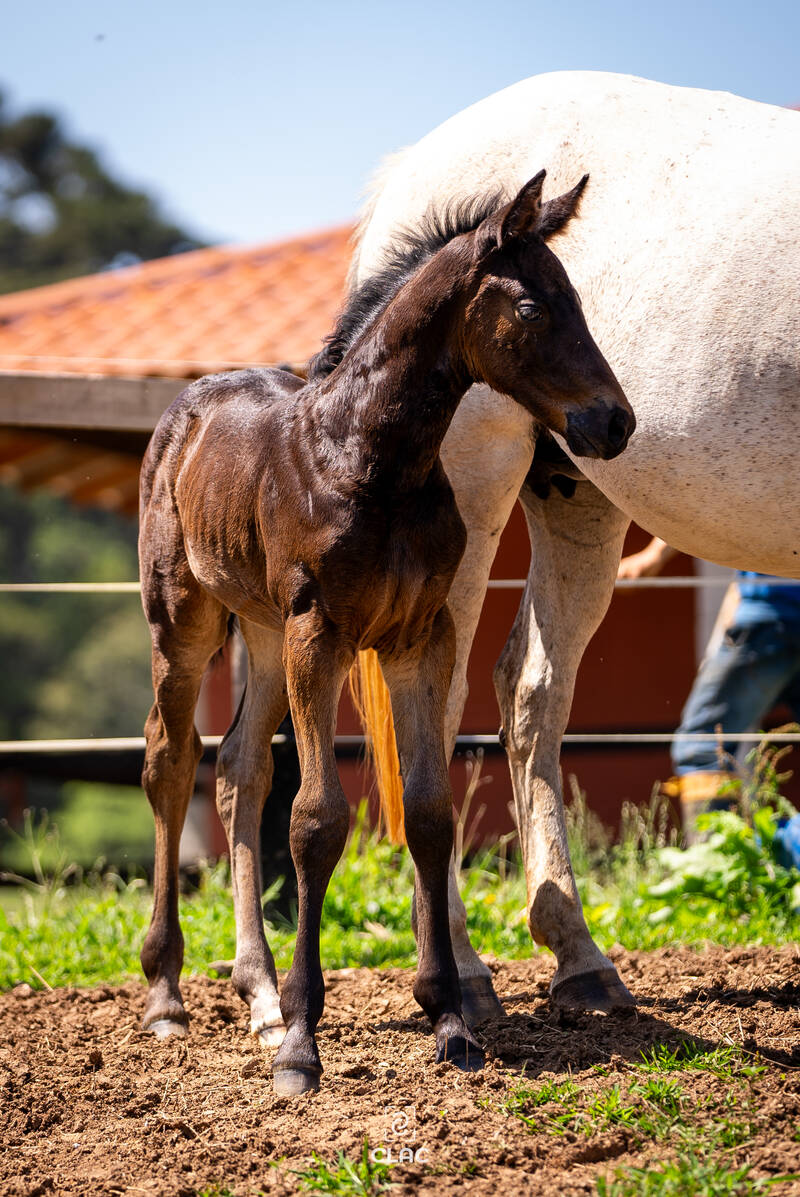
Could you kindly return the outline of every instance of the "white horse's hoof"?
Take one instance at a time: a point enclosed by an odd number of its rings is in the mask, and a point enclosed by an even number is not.
[[[250,1031],[252,1035],[257,1036],[264,1047],[278,1047],[282,1043],[286,1033],[286,1029],[281,1013],[278,995],[273,989],[255,994],[250,1003]]]
[[[153,1021],[143,1029],[152,1033],[159,1039],[165,1039],[171,1036],[181,1038],[185,1038],[187,1034],[187,1029],[185,1024],[169,1018],[164,1018]]]

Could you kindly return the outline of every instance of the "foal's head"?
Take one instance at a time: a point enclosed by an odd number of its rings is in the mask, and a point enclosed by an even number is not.
[[[574,213],[588,177],[584,176],[572,191],[543,205],[541,195],[545,171],[541,171],[507,204],[483,220],[464,240],[471,240],[471,279],[465,290],[465,305],[462,315],[462,352],[472,377],[515,399],[550,429],[563,436],[574,455],[611,459],[624,449],[635,426],[635,417],[619,384],[589,332],[578,297],[557,257],[546,245],[547,238],[564,227]]]

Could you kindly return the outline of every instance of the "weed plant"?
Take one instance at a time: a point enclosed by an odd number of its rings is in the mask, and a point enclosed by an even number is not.
[[[751,1085],[766,1069],[736,1045],[708,1049],[689,1040],[675,1048],[659,1044],[630,1064],[628,1077],[596,1092],[570,1080],[517,1081],[511,1084],[498,1105],[508,1116],[521,1122],[530,1133],[560,1137],[568,1133],[588,1139],[610,1131],[623,1131],[628,1144],[660,1162],[648,1167],[623,1167],[596,1179],[598,1197],[697,1197],[752,1197],[779,1183],[798,1179],[796,1175],[758,1179],[751,1176],[751,1169],[733,1156],[744,1151],[757,1133],[757,1101]],[[693,1082],[703,1071],[726,1081],[725,1085],[699,1096],[693,1091]]]
[[[361,1155],[358,1160],[352,1161],[340,1151],[331,1165],[316,1153],[312,1153],[311,1165],[307,1169],[295,1172],[300,1189],[313,1193],[329,1193],[356,1194],[366,1197],[381,1193],[392,1187],[389,1178],[391,1165],[370,1159],[369,1143],[366,1137],[363,1142]]]

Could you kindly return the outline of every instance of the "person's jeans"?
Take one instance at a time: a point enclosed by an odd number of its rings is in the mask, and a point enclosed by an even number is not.
[[[677,736],[672,749],[673,767],[677,776],[696,771],[714,771],[720,768],[716,743],[692,740],[691,732],[714,732],[718,724],[722,725],[724,750],[734,757],[739,749],[745,754],[753,746],[724,741],[724,733],[754,731],[779,698],[786,702],[794,712],[800,712],[800,623],[786,622],[778,619],[753,623],[741,620],[738,611],[716,652],[702,662],[683,710]]]

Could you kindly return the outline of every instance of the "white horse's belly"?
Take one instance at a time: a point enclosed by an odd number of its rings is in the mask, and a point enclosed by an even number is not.
[[[796,460],[800,439],[800,114],[722,94],[670,87],[624,76],[574,71],[535,77],[497,94],[457,115],[391,163],[382,180],[360,247],[356,276],[368,276],[398,229],[417,223],[427,209],[500,189],[508,194],[544,165],[549,195],[562,192],[587,170],[591,176],[578,219],[552,243],[583,299],[589,326],[623,386],[637,416],[638,428],[627,450],[612,462],[577,462],[606,495],[645,528],[687,552],[726,564],[800,576],[800,500]]]
[[[635,444],[613,463],[581,462],[583,471],[617,506],[643,527],[683,552],[728,566],[784,576],[800,576],[800,489],[798,485],[796,445],[800,444],[800,418],[793,422],[790,443],[770,443],[756,434],[736,450],[751,446],[751,454],[727,453],[724,437],[719,437],[717,428],[709,429],[705,452],[699,455],[694,447],[667,439],[656,430],[651,436],[646,416],[641,419]]]

